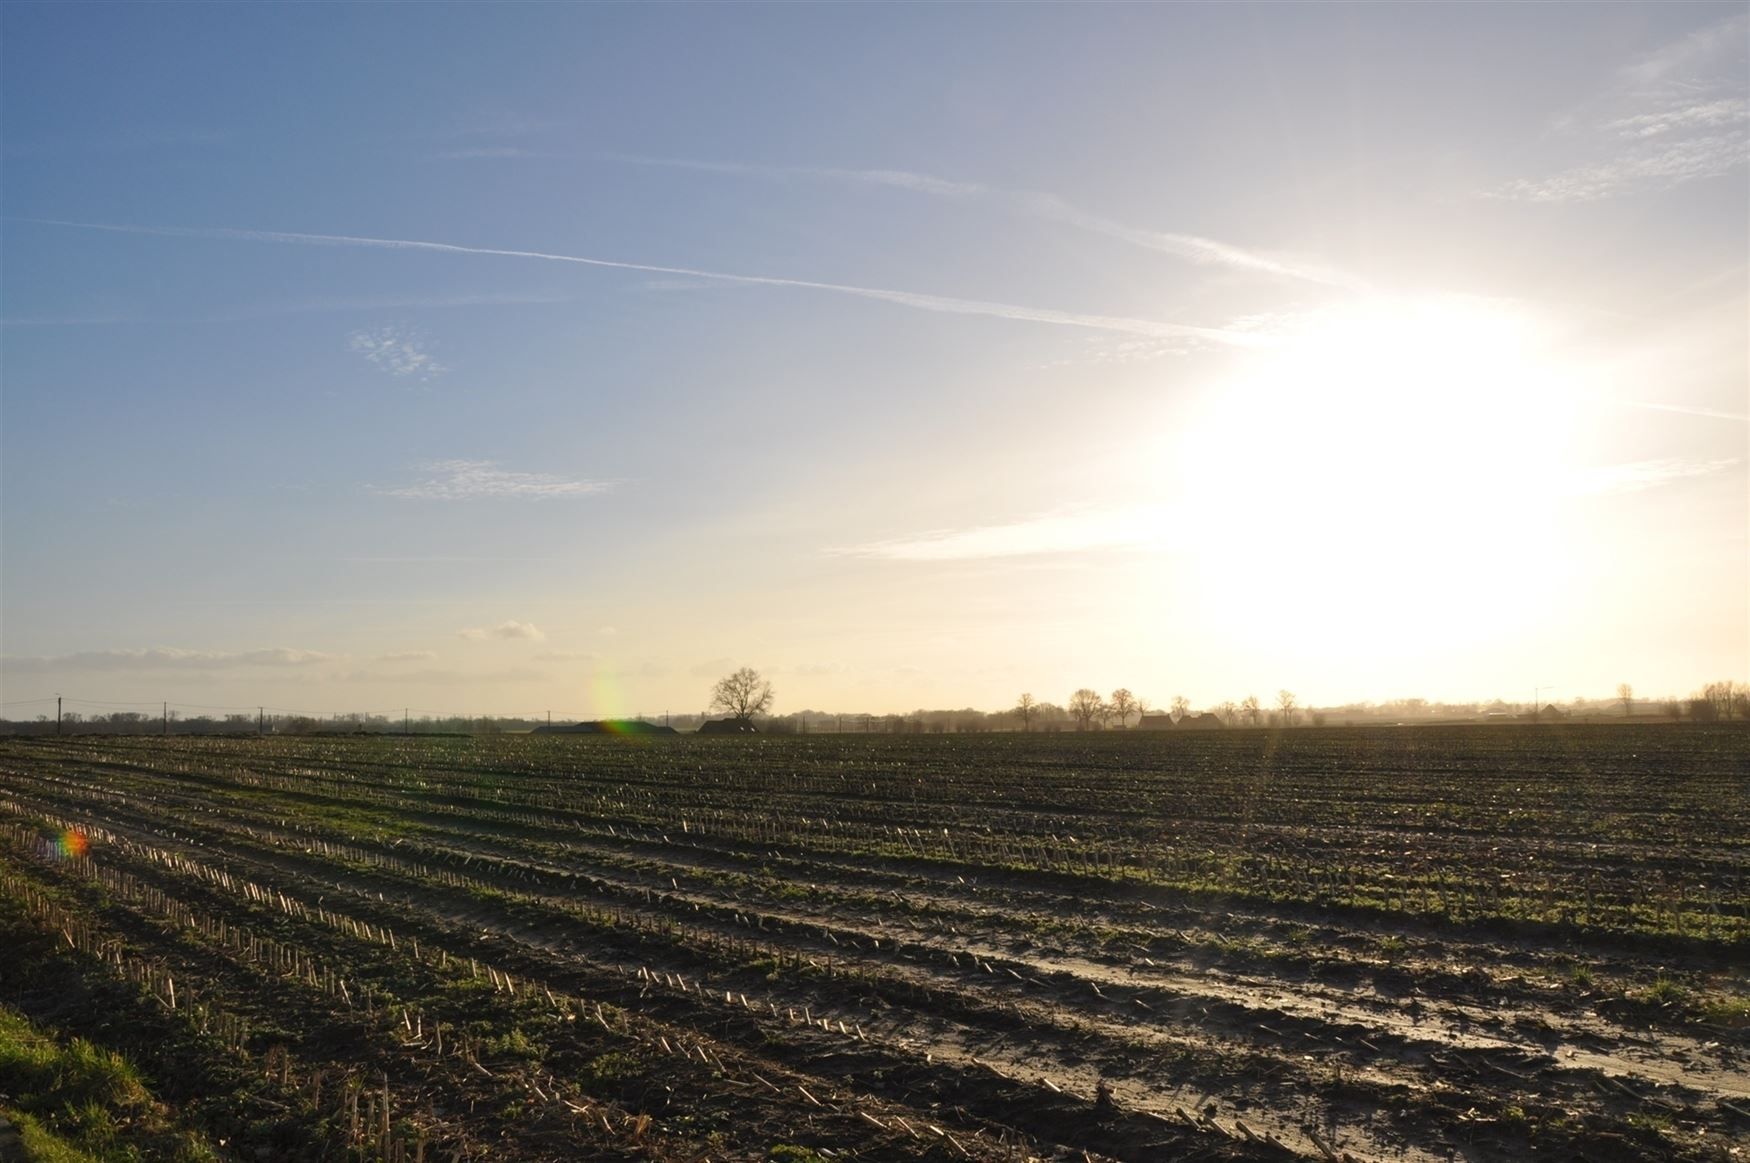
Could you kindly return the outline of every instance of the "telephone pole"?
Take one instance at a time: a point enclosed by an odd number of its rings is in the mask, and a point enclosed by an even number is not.
[[[162,733],[166,738],[168,735],[168,705],[166,700],[162,706]]]
[[[258,736],[264,736],[264,707],[258,706]]]
[[[56,700],[57,704],[56,725],[56,735],[62,734],[62,696],[57,693]]]

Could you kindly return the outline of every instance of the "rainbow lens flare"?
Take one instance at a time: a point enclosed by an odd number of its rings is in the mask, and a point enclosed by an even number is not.
[[[89,849],[89,840],[84,834],[75,829],[67,829],[54,837],[51,841],[51,848],[54,854],[62,859],[72,859],[85,856]]]

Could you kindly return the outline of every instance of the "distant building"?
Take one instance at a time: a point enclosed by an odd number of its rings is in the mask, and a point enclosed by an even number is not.
[[[701,724],[698,729],[698,734],[711,735],[752,734],[758,733],[758,729],[750,719],[723,718],[725,719],[709,720]]]
[[[1218,716],[1208,711],[1196,715],[1186,714],[1177,724],[1177,729],[1224,729],[1226,725]]]
[[[1158,714],[1143,714],[1134,730],[1169,730],[1174,728],[1174,722],[1170,714],[1162,713]]]

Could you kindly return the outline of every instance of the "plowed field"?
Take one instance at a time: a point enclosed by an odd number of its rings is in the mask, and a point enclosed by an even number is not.
[[[908,737],[61,738],[0,742],[0,1000],[50,1028],[124,1050],[164,1095],[242,1159],[1472,1159],[1741,1159],[1750,1154],[1750,731],[1693,726],[1499,727]]]

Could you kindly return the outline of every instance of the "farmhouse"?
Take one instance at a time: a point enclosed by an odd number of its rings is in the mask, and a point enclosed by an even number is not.
[[[758,728],[749,719],[724,718],[703,722],[698,729],[698,733],[707,735],[730,734],[749,734],[758,733]]]
[[[1177,729],[1224,729],[1226,725],[1218,716],[1208,711],[1198,714],[1187,714],[1177,722]]]
[[[1171,714],[1163,713],[1142,715],[1135,729],[1140,730],[1170,730],[1175,726]]]

